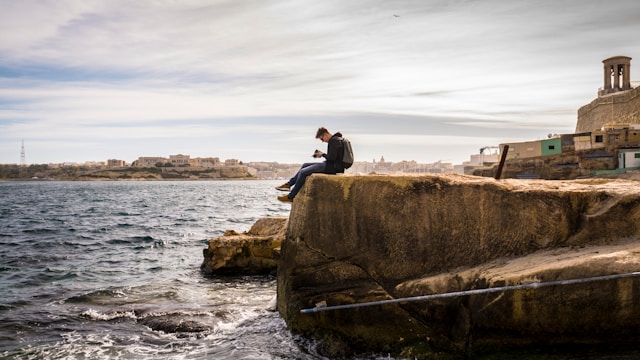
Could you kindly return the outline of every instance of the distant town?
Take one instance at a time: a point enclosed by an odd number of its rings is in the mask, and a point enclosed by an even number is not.
[[[233,178],[282,179],[292,177],[302,164],[290,164],[274,162],[244,162],[237,159],[227,159],[223,161],[217,157],[193,158],[189,155],[177,154],[166,157],[140,157],[131,163],[118,159],[109,159],[105,161],[90,161],[82,163],[65,162],[61,163],[32,165],[20,164],[0,165],[0,179],[78,179],[82,180],[117,179],[149,180],[164,179],[210,179]],[[371,174],[410,173],[431,173],[438,174],[458,172],[462,173],[464,168],[445,162],[437,162],[429,164],[422,164],[415,161],[387,162],[382,156],[378,161],[367,162],[363,161],[357,162],[346,172],[351,173]],[[488,161],[492,161],[499,156],[496,153],[476,156],[479,159],[484,158]]]

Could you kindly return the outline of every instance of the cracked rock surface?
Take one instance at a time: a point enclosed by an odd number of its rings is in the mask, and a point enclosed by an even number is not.
[[[392,353],[410,357],[420,354],[445,352],[464,356],[492,349],[526,345],[579,343],[594,344],[612,341],[637,341],[640,322],[640,278],[636,277],[572,285],[459,297],[434,301],[389,304],[303,314],[299,311],[320,305],[332,306],[519,284],[640,272],[640,185],[633,179],[596,179],[555,181],[533,180],[504,180],[456,175],[394,176],[344,176],[312,175],[293,203],[278,269],[278,309],[292,330],[325,341],[327,355],[339,356],[354,352]]]

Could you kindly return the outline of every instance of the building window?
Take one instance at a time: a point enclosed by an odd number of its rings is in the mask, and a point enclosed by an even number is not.
[[[548,148],[550,150],[554,150],[555,148],[555,146],[553,145],[549,145]]]
[[[640,159],[640,153],[634,153],[634,158],[638,159],[639,157]]]
[[[603,141],[603,135],[595,135],[595,142],[598,143],[602,143]]]

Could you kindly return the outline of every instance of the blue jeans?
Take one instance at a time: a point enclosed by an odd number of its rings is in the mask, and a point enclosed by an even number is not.
[[[289,198],[293,199],[301,189],[305,182],[308,176],[314,173],[325,173],[326,164],[323,162],[320,163],[304,163],[299,170],[287,183],[293,187],[291,191],[288,196]]]

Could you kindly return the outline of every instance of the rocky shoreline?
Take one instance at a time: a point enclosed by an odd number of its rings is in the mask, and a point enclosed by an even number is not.
[[[214,238],[210,240],[207,248],[202,251],[204,259],[200,270],[206,275],[239,275],[276,274],[281,244],[285,237],[285,233],[288,221],[288,217],[266,217],[258,220],[247,232],[239,233],[233,230],[226,230],[223,236]]]
[[[164,167],[142,168],[133,167],[113,168],[95,168],[71,166],[67,167],[51,167],[47,165],[32,165],[28,166],[8,165],[0,165],[0,180],[30,181],[28,180],[51,181],[156,181],[160,180],[164,181],[171,180],[179,181],[194,180],[248,180],[259,179],[250,172],[248,167],[243,165],[206,168],[176,167]]]
[[[278,273],[278,309],[292,331],[321,341],[323,354],[332,357],[371,353],[387,353],[410,358],[457,358],[546,346],[596,349],[616,343],[620,352],[640,339],[640,280],[635,277],[460,297],[413,303],[403,303],[303,314],[301,310],[324,306],[328,307],[452,292],[640,272],[640,224],[640,191],[637,174],[627,174],[625,179],[597,179],[566,181],[522,180],[501,180],[464,176],[313,176],[294,202],[288,221],[282,220],[272,227],[269,236],[282,242],[281,253],[271,244]],[[253,251],[241,246],[229,253],[250,255]],[[254,236],[257,243],[266,241],[253,229],[243,236]],[[328,192],[339,196],[319,196]]]

